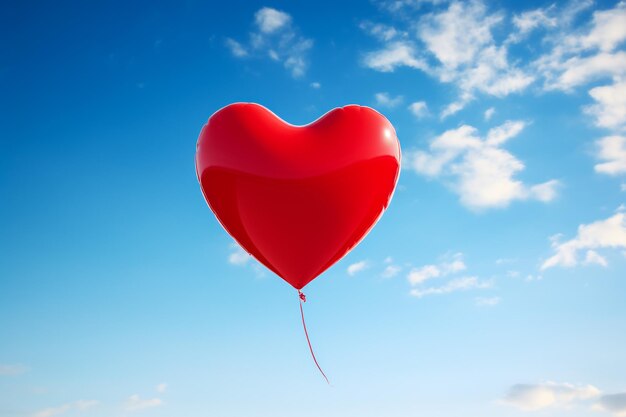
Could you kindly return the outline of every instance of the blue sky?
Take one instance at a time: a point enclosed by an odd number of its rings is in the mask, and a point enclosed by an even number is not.
[[[427,416],[431,417],[626,416],[626,207],[626,2],[467,2],[392,0],[367,2],[141,2],[6,4],[0,17],[0,371],[0,417],[117,416],[241,417],[246,416]],[[260,102],[290,123],[306,124],[334,107],[355,103],[376,107],[395,125],[403,152],[403,168],[393,202],[379,223],[358,248],[305,288],[307,320],[316,353],[333,386],[327,387],[311,361],[300,323],[297,297],[292,288],[242,253],[216,221],[203,199],[194,172],[195,143],[200,129],[214,111],[234,101]]]

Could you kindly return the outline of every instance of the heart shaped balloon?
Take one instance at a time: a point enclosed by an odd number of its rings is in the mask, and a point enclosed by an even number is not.
[[[202,130],[197,143],[196,164],[197,174],[205,199],[223,227],[247,252],[298,290],[314,279],[346,254],[361,241],[378,220],[388,205],[398,179],[400,166],[400,148],[393,126],[384,116],[371,108],[354,105],[334,109],[312,123],[304,126],[296,126],[286,123],[261,105],[249,103],[234,103],[214,113]]]

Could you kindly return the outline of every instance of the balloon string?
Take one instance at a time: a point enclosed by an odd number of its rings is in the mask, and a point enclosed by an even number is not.
[[[300,309],[302,321],[303,326],[308,345],[313,359],[315,364],[322,375],[328,384],[331,385],[327,377],[320,366],[315,356],[309,337],[306,325],[305,320],[303,309],[303,303],[306,302],[306,298],[305,294],[298,290],[298,292],[300,303]]]

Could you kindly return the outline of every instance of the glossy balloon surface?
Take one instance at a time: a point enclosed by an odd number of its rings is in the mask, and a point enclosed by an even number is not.
[[[197,173],[205,199],[223,227],[247,252],[294,287],[299,290],[340,259],[363,238],[376,222],[388,205],[398,178],[400,165],[400,149],[393,126],[385,117],[371,108],[353,105],[332,110],[313,123],[303,126],[290,125],[262,106],[250,103],[236,103],[223,108],[214,114],[202,130],[197,143],[196,165]]]

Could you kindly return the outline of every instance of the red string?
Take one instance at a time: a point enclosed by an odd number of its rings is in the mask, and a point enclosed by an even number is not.
[[[299,289],[298,291],[300,302],[300,308],[303,326],[308,345],[313,359],[318,369],[328,384],[331,385],[328,379],[320,366],[317,361],[309,338],[305,321],[303,309],[302,305],[306,300],[306,296]]]

